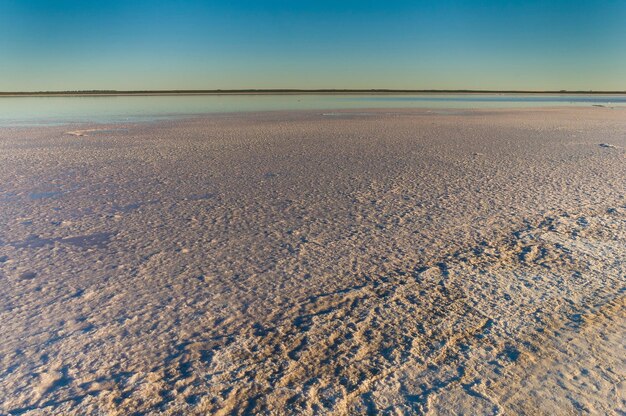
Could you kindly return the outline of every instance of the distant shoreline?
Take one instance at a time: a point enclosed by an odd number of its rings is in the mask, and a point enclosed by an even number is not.
[[[613,95],[626,94],[626,91],[535,91],[513,90],[408,90],[374,89],[369,90],[355,89],[243,89],[241,90],[127,90],[94,90],[64,91],[0,92],[0,96],[4,97],[35,96],[118,96],[135,95],[139,96],[154,95],[302,95],[307,94],[311,95],[378,94],[382,95],[397,94],[539,94],[562,95]]]

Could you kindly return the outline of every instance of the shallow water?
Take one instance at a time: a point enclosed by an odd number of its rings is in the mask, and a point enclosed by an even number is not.
[[[505,94],[450,94],[370,95],[359,94],[347,95],[323,94],[285,95],[204,95],[114,96],[0,97],[0,126],[56,125],[70,123],[93,122],[139,122],[201,114],[258,111],[285,110],[384,108],[512,108],[546,106],[626,106],[626,95],[551,95]]]

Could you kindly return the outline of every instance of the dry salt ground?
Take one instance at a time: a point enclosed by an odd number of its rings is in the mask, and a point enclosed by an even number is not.
[[[362,414],[505,415],[626,414],[626,109],[593,108],[439,111],[426,110],[252,113],[219,115],[141,124],[0,128],[0,415]]]

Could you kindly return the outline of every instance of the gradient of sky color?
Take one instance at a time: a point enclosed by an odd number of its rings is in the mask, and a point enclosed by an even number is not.
[[[626,90],[626,1],[622,0],[519,0],[361,1],[347,0],[255,1],[77,0],[0,0],[0,91],[76,90],[91,89],[189,89],[318,88],[601,90]]]

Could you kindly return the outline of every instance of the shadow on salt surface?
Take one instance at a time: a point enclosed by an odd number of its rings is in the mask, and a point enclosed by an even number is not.
[[[101,233],[97,233],[72,237],[64,238],[59,240],[59,242],[64,243],[70,244],[81,248],[96,247],[101,248],[105,246],[109,241],[113,233],[105,232]]]
[[[96,233],[71,237],[59,238],[41,238],[36,235],[32,235],[22,241],[12,242],[5,243],[16,248],[38,248],[57,243],[69,244],[76,247],[83,248],[103,248],[107,245],[114,233],[106,232],[99,233]]]
[[[29,194],[29,198],[32,200],[38,200],[42,199],[53,198],[58,196],[62,194],[64,192],[58,191],[50,191],[46,192],[34,192]]]

